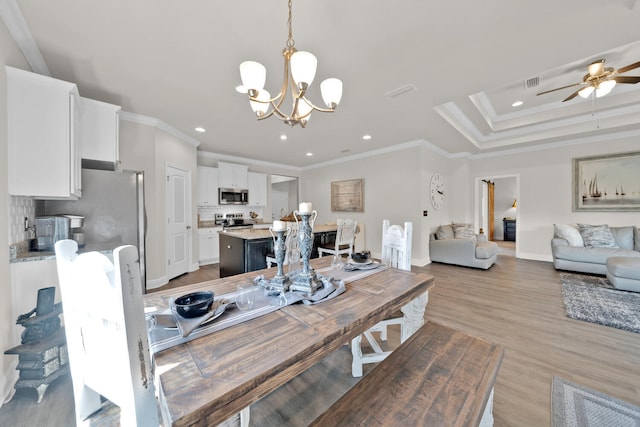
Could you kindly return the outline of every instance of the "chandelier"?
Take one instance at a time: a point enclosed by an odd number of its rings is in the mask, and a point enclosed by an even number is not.
[[[317,63],[317,59],[313,54],[303,51],[297,51],[292,33],[292,0],[288,1],[288,35],[286,46],[283,51],[284,61],[284,78],[279,93],[273,97],[264,87],[266,79],[266,68],[260,63],[253,61],[245,61],[240,64],[240,70],[242,85],[249,95],[249,102],[252,109],[257,115],[258,120],[262,120],[272,116],[276,117],[291,127],[299,124],[304,128],[314,110],[322,112],[334,112],[341,99],[342,93],[342,81],[335,78],[328,78],[320,84],[321,94],[327,108],[320,108],[307,99],[305,95],[315,76]],[[286,107],[284,103],[290,90],[292,102],[290,113],[283,112]]]

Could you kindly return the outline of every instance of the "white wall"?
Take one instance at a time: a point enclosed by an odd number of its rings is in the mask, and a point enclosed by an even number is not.
[[[119,142],[121,163],[120,168],[126,170],[144,171],[145,177],[145,200],[147,224],[146,245],[147,288],[154,288],[167,283],[166,227],[165,184],[166,165],[170,165],[190,172],[192,184],[192,228],[193,232],[192,241],[192,265],[197,265],[198,248],[196,210],[195,204],[197,151],[194,145],[183,141],[156,127],[124,120],[120,120],[120,137]]]
[[[303,172],[301,183],[301,201],[310,201],[318,212],[318,223],[334,222],[338,218],[353,218],[365,225],[365,242],[374,257],[379,257],[381,250],[381,229],[383,220],[388,219],[394,224],[402,224],[406,221],[413,222],[413,235],[412,256],[414,265],[423,265],[429,262],[428,253],[428,244],[429,232],[435,229],[439,223],[449,221],[449,203],[445,202],[443,209],[435,212],[430,203],[428,193],[429,180],[434,172],[440,172],[444,177],[446,186],[448,186],[447,168],[448,160],[421,147],[414,146],[400,151],[385,152],[369,157],[354,158],[344,162],[308,169]],[[364,178],[364,212],[331,212],[331,181],[350,180]],[[429,216],[423,218],[422,211],[427,209]]]
[[[0,194],[4,195],[0,199],[0,345],[0,349],[5,350],[11,346],[11,335],[16,320],[12,315],[11,303],[13,298],[11,288],[11,280],[9,270],[9,255],[8,251],[9,237],[9,201],[7,177],[7,112],[6,73],[3,67],[0,73],[0,172]],[[29,70],[29,66],[1,20],[0,21],[0,59],[4,65],[9,65],[13,67]],[[17,364],[17,357],[13,355],[4,355],[0,356],[0,406],[12,392],[15,378],[14,371]]]
[[[463,197],[467,198],[467,205],[473,205],[474,193],[471,184],[473,180],[491,176],[519,175],[519,191],[517,213],[517,256],[522,258],[551,261],[550,239],[553,235],[553,223],[577,223],[598,224],[605,223],[613,226],[630,225],[640,226],[640,216],[638,212],[572,212],[572,158],[603,154],[637,151],[640,146],[636,137],[535,151],[509,154],[492,157],[484,157],[468,160],[470,167],[469,173],[453,170],[451,179],[455,181],[455,186],[461,189],[466,187],[470,189]],[[474,210],[466,206],[465,211],[467,216],[472,216]]]

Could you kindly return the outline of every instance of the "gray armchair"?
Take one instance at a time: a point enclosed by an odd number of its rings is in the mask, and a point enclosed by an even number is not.
[[[431,261],[483,269],[488,269],[494,264],[497,258],[498,249],[498,245],[494,242],[487,241],[486,235],[482,234],[475,235],[475,239],[469,238],[442,238],[438,239],[436,233],[431,233],[429,243],[429,252]]]

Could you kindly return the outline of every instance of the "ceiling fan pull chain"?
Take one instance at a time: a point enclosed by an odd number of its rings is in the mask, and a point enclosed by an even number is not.
[[[595,92],[592,92],[591,98],[592,102],[592,116],[595,116],[596,122],[596,129],[598,129],[600,128],[599,123],[599,114],[596,113],[595,108],[596,99]]]

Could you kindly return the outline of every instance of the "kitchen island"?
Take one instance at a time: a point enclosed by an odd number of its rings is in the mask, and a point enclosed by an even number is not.
[[[219,233],[220,257],[219,267],[220,271],[220,277],[226,277],[238,274],[259,270],[266,268],[266,255],[273,252],[273,237],[268,229],[257,229],[227,230]],[[335,242],[337,228],[335,224],[318,224],[313,227],[314,241],[311,258],[317,258],[317,246]]]

